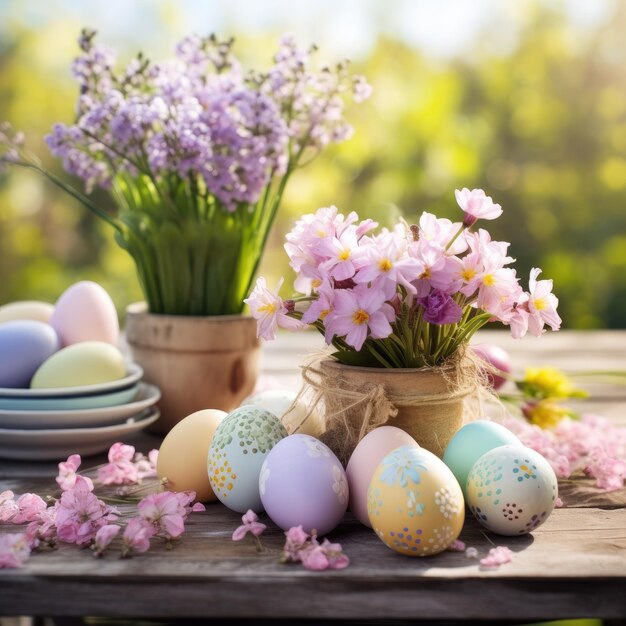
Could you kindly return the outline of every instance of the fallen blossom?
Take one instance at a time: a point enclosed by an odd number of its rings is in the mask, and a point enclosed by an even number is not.
[[[300,551],[306,543],[309,538],[309,534],[304,531],[301,525],[288,529],[285,533],[286,539],[283,551],[283,560],[288,562],[291,561],[296,562],[298,559],[298,555]]]
[[[125,485],[138,483],[138,469],[133,461],[135,454],[135,447],[117,442],[110,447],[108,454],[108,463],[98,469],[98,479],[101,484],[106,485]]]
[[[120,525],[110,524],[102,527],[97,531],[92,547],[95,556],[101,556],[112,541],[119,533],[121,529]]]
[[[478,556],[478,550],[474,547],[467,547],[465,551],[465,556],[470,559],[476,559]]]
[[[144,553],[150,548],[150,540],[156,533],[154,525],[143,517],[134,517],[129,520],[123,534],[123,542],[122,557],[128,557],[132,552],[139,553]]]
[[[266,530],[266,525],[258,521],[258,516],[251,510],[249,510],[241,517],[243,524],[234,530],[232,537],[232,541],[241,541],[249,532],[257,538]]]
[[[448,546],[447,550],[449,551],[458,552],[462,552],[466,551],[466,544],[462,541],[457,539]]]
[[[517,435],[525,446],[532,448],[546,458],[559,478],[567,478],[577,471],[583,471],[586,475],[596,479],[596,486],[606,491],[612,491],[622,487],[626,478],[626,428],[616,426],[608,419],[592,414],[584,414],[579,421],[565,417],[552,429],[548,430],[511,416],[503,424]]]
[[[91,543],[99,529],[117,518],[117,511],[96,497],[91,491],[87,482],[78,476],[74,487],[63,492],[62,496],[59,501],[55,519],[58,539],[64,542],[85,546]]]
[[[328,569],[345,569],[349,564],[349,557],[342,552],[342,546],[337,543],[332,543],[326,538],[320,545],[315,534],[311,535],[307,534],[301,526],[291,528],[285,532],[286,540],[283,550],[281,562],[301,562],[305,568],[314,571],[320,571]]]
[[[12,521],[13,524],[18,524],[29,523],[38,519],[39,515],[46,510],[47,506],[46,502],[38,495],[33,493],[25,493],[17,498],[16,503],[18,510]]]
[[[80,466],[82,461],[80,455],[76,454],[69,456],[67,460],[58,464],[59,472],[55,480],[63,492],[73,488],[78,477],[77,471]],[[93,485],[92,480],[86,477],[82,477],[87,483],[91,485],[90,491],[93,491]]]
[[[31,549],[25,533],[7,533],[0,535],[0,569],[7,568],[18,568],[22,566],[26,560],[30,557]]]
[[[557,497],[555,503],[555,508],[563,508],[565,505],[561,497]]]
[[[178,492],[170,492],[166,491],[147,496],[138,503],[138,509],[140,516],[154,525],[156,533],[167,539],[172,539],[181,535],[184,531],[184,523],[188,516],[195,508],[192,504],[196,496],[194,491]]]
[[[0,523],[10,523],[18,512],[18,507],[15,501],[13,492],[9,490],[0,493]]]
[[[152,449],[146,457],[140,453],[135,454],[134,462],[137,469],[137,475],[138,481],[148,478],[154,478],[157,476],[156,467],[158,455],[158,449]]]
[[[488,568],[497,568],[501,565],[511,562],[513,557],[512,551],[507,546],[500,546],[490,549],[488,555],[480,560],[481,567]]]

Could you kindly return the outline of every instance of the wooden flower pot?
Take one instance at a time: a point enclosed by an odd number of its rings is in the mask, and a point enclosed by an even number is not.
[[[126,320],[126,336],[134,360],[144,369],[146,381],[157,385],[163,394],[159,405],[161,416],[152,429],[165,434],[183,418],[198,410],[210,408],[232,411],[253,390],[259,373],[260,345],[256,335],[256,323],[253,318],[239,315],[202,317],[148,314],[145,302],[128,306]]]

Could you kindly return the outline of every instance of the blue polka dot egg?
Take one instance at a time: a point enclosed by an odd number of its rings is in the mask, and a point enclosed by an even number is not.
[[[558,494],[557,478],[548,461],[534,450],[516,445],[505,445],[493,449],[481,456],[472,467],[469,473],[466,486],[466,498],[468,507],[480,524],[494,533],[511,536],[529,533],[546,521],[554,508]]]
[[[463,526],[465,506],[461,489],[450,469],[437,457],[427,450],[411,445],[405,445],[394,450],[385,457],[375,471],[368,489],[368,516],[372,527],[382,541],[394,551],[410,556],[430,556],[446,550],[458,537]]]

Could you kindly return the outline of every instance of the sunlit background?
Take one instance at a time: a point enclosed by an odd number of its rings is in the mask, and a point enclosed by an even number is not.
[[[461,216],[452,196],[455,187],[483,187],[506,211],[501,219],[489,225],[495,237],[513,242],[511,251],[525,280],[532,265],[543,267],[545,277],[554,278],[565,328],[626,327],[626,3],[614,1],[400,0],[318,0],[309,3],[284,0],[108,0],[104,2],[72,0],[0,0],[0,118],[27,132],[28,144],[50,168],[66,176],[46,151],[42,138],[55,121],[71,122],[77,91],[68,67],[77,51],[75,40],[82,26],[97,28],[100,40],[118,49],[126,59],[142,49],[153,59],[169,55],[176,40],[191,32],[237,37],[236,51],[245,64],[269,65],[280,32],[293,31],[303,43],[318,43],[323,58],[333,62],[347,56],[375,87],[372,100],[347,112],[356,132],[351,140],[328,151],[292,179],[264,261],[263,273],[275,279],[287,270],[281,242],[297,215],[331,204],[389,224],[401,214],[410,220],[426,209],[457,220]],[[79,278],[97,280],[110,290],[120,310],[141,296],[132,263],[114,244],[111,231],[83,208],[32,173],[14,170],[0,179],[0,303],[20,299],[55,299],[65,287]]]

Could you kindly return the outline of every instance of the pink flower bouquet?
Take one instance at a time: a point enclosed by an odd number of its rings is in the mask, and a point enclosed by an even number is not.
[[[499,322],[510,327],[513,337],[520,338],[526,334],[541,335],[545,325],[557,331],[561,324],[551,280],[538,280],[541,269],[531,269],[528,292],[523,289],[507,252],[509,243],[492,240],[487,229],[471,230],[478,219],[496,219],[503,211],[482,189],[455,191],[456,199],[465,216],[457,224],[424,211],[417,225],[402,223],[373,235],[378,225],[370,220],[360,221],[356,213],[340,214],[336,207],[324,208],[301,218],[286,238],[285,250],[297,275],[295,287],[299,295],[284,301],[276,291],[269,290],[263,277],[259,278],[252,293],[246,301],[258,323],[258,335],[266,339],[274,339],[278,327],[298,329],[314,325],[336,349],[333,356],[342,363],[372,367],[409,368],[440,365],[479,329],[489,322]]]

